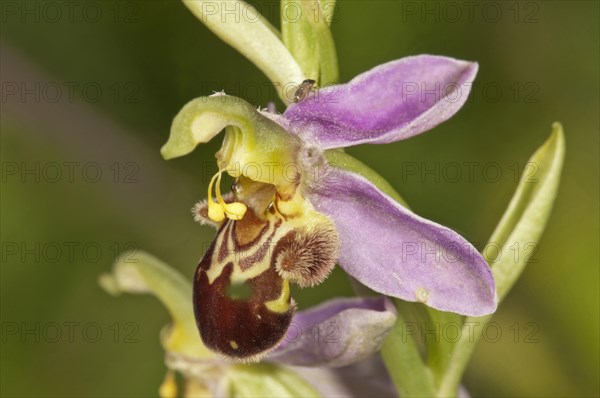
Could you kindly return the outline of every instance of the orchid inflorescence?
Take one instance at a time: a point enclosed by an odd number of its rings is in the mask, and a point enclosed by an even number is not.
[[[416,215],[384,179],[342,149],[359,144],[387,144],[412,137],[431,129],[453,116],[464,104],[478,69],[477,63],[439,56],[423,55],[407,57],[375,67],[344,84],[332,84],[337,77],[337,63],[327,18],[304,18],[296,22],[282,21],[282,40],[270,24],[229,20],[226,15],[206,14],[205,1],[183,1],[219,37],[242,52],[281,87],[292,81],[297,88],[291,92],[279,91],[286,108],[280,115],[272,105],[263,110],[239,98],[222,93],[197,98],[186,104],[173,121],[169,139],[160,152],[166,160],[186,155],[224,131],[223,143],[216,155],[218,171],[209,182],[207,198],[192,208],[195,221],[216,227],[216,236],[197,267],[192,286],[154,257],[141,253],[137,264],[118,261],[113,276],[103,278],[103,284],[114,291],[151,291],[167,304],[176,322],[163,336],[169,368],[187,375],[187,394],[300,396],[313,395],[359,395],[362,388],[385,395],[404,394],[457,395],[460,379],[468,355],[450,367],[453,356],[472,350],[473,343],[458,342],[451,347],[430,346],[424,357],[414,342],[397,342],[394,331],[402,322],[407,305],[428,307],[428,319],[462,321],[465,317],[490,316],[525,265],[495,264],[493,270],[475,247],[453,230]],[[554,136],[534,156],[545,164],[546,177],[535,187],[521,186],[494,236],[504,244],[524,229],[531,241],[528,212],[535,205],[538,238],[548,215],[556,189],[564,151],[561,127],[556,123]],[[367,295],[349,299],[334,298],[313,309],[299,311],[290,293],[290,283],[307,289],[323,282],[338,263]],[[336,339],[324,342],[297,333],[325,322],[337,329]],[[438,350],[448,353],[441,367],[426,362]],[[230,192],[221,192],[223,172],[235,179]],[[170,372],[162,388],[163,395],[171,395],[174,380]],[[327,367],[316,380],[309,367]],[[361,388],[351,381],[356,377],[369,379]],[[323,8],[323,2],[296,1],[301,8],[313,3]],[[410,376],[402,374],[405,364],[416,370]],[[381,351],[383,361],[372,354]]]

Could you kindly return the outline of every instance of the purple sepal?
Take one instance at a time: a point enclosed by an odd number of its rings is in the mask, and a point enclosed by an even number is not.
[[[326,214],[333,219],[340,237],[341,245],[339,264],[351,275],[363,284],[377,292],[409,301],[419,301],[439,310],[474,316],[481,316],[494,312],[497,305],[495,284],[490,268],[479,252],[469,242],[452,230],[418,216],[396,202],[360,175],[335,167],[325,180],[306,193],[319,212]]]
[[[365,143],[390,143],[411,137],[431,129],[454,115],[466,101],[479,64],[446,57],[429,55],[418,55],[404,58],[378,66],[354,78],[349,83],[321,88],[303,101],[289,106],[283,115],[289,122],[290,130],[305,140],[325,149],[350,146]]]

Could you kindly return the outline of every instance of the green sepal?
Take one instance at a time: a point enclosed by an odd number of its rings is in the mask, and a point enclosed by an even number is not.
[[[279,32],[252,6],[244,1],[236,0],[229,0],[221,2],[206,0],[183,0],[183,2],[197,18],[222,40],[234,48],[256,65],[274,84],[281,99],[286,103],[292,102],[289,93],[291,88],[301,83],[305,78],[302,70],[290,52],[279,38]]]
[[[188,357],[201,358],[199,359],[213,358],[214,354],[203,345],[196,326],[192,304],[192,288],[191,283],[175,270],[157,258],[145,252],[141,251],[134,254],[121,255],[114,264],[112,273],[100,275],[99,284],[108,292],[113,295],[118,295],[125,292],[138,294],[147,293],[154,295],[163,303],[171,315],[173,323],[162,335],[162,343],[166,351],[179,353]]]
[[[282,0],[281,5],[282,40],[299,64],[306,77],[317,81],[320,87],[338,82],[338,66],[335,46],[329,26],[333,12],[333,4],[312,0]],[[328,7],[327,14],[324,9],[326,5]]]
[[[336,0],[319,0],[319,1],[321,5],[322,12],[328,25],[331,26],[333,19],[336,2]]]
[[[276,365],[264,363],[249,365],[236,365],[229,367],[226,373],[224,381],[224,390],[227,396],[244,398],[245,397],[279,397],[283,398],[292,397],[321,397],[318,391],[311,386],[303,379],[292,371]]]

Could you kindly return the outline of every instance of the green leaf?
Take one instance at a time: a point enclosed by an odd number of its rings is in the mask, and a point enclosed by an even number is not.
[[[507,209],[489,241],[488,246],[493,245],[503,248],[503,253],[509,252],[508,247],[517,244],[521,249],[526,245],[536,245],[546,226],[558,189],[565,151],[565,140],[562,126],[558,123],[554,123],[552,135],[543,146],[537,150],[528,162],[534,173],[524,173],[517,189]],[[519,255],[515,262],[512,256],[502,256],[492,267],[500,302],[507,294],[526,266],[528,255]]]
[[[224,381],[227,395],[233,397],[320,397],[319,392],[312,387],[303,379],[293,372],[276,365],[264,363],[249,365],[235,365],[230,367],[227,371]]]
[[[202,344],[195,322],[192,304],[192,284],[172,268],[153,256],[145,252],[137,252],[133,254],[122,255],[115,263],[111,274],[100,275],[99,283],[109,293],[115,295],[122,293],[149,293],[155,295],[167,308],[173,320],[173,325],[163,337],[163,344],[166,350],[180,353],[188,357],[207,358],[215,356]]]
[[[282,40],[300,65],[307,78],[314,79],[322,86],[338,82],[338,68],[336,50],[329,26],[328,19],[330,20],[333,13],[333,8],[330,3],[325,4],[316,0],[281,0]],[[324,10],[324,5],[331,9],[328,15]]]
[[[519,185],[506,211],[483,252],[486,260],[491,263],[499,301],[504,298],[521,274],[527,263],[528,256],[523,255],[516,257],[504,255],[495,263],[487,257],[488,249],[493,245],[500,248],[501,252],[508,252],[510,246],[516,244],[522,247],[526,244],[536,245],[539,240],[549,218],[554,200],[557,194],[565,151],[565,141],[562,126],[554,122],[552,135],[531,157],[528,164],[533,164],[537,171],[533,176],[529,174],[522,177]],[[455,345],[451,357],[447,362],[448,366],[444,371],[439,385],[438,396],[455,396],[464,371],[484,327],[493,316],[489,315],[484,317],[466,317],[459,341]]]
[[[274,83],[280,97],[285,103],[289,103],[292,99],[290,95],[291,87],[295,87],[305,79],[304,73],[292,55],[280,39],[277,31],[254,7],[243,1],[233,0],[218,2],[207,0],[183,0],[183,2],[201,22],[220,38],[238,51],[252,62]],[[206,60],[210,60],[208,54]],[[202,49],[191,49],[197,51]]]

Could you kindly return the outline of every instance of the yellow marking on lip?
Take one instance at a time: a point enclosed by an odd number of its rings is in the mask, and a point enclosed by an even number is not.
[[[227,258],[222,262],[217,261],[219,249],[224,244],[228,246],[226,248],[229,254],[231,249],[229,244],[229,240],[224,232],[232,229],[224,226],[221,233],[218,234],[210,261],[211,263],[209,267],[206,271],[206,275],[208,279],[209,284],[212,284],[216,278],[220,276],[226,264],[228,264]]]
[[[279,313],[284,313],[288,311],[290,307],[290,293],[289,282],[284,279],[282,289],[281,295],[276,299],[271,301],[265,302],[265,306],[272,312]]]
[[[174,372],[169,370],[166,375],[162,383],[159,388],[159,396],[162,398],[166,398],[177,397],[178,390]]]
[[[248,280],[256,277],[269,269],[270,263],[270,253],[267,253],[262,260],[257,262],[251,267],[243,271],[239,268],[239,262],[246,257],[252,256],[255,252],[267,239],[273,229],[273,222],[271,225],[256,244],[250,249],[239,252],[235,251],[233,243],[234,226],[228,227],[224,226],[221,233],[217,236],[210,266],[206,272],[209,284],[212,284],[221,274],[227,264],[232,263],[233,269],[230,277],[231,283],[243,283]],[[226,245],[227,256],[221,263],[217,260],[221,245]],[[278,238],[274,237],[275,242]],[[230,219],[228,222],[233,223]]]

